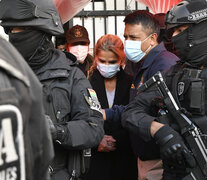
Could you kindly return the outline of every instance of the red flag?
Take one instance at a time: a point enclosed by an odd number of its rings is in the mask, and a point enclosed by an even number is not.
[[[53,0],[57,8],[61,18],[63,24],[70,20],[73,16],[80,12],[90,1],[91,0]]]
[[[165,13],[169,10],[174,6],[178,4],[178,3],[182,1],[183,0],[136,0],[139,2],[147,6],[154,14],[161,13]]]

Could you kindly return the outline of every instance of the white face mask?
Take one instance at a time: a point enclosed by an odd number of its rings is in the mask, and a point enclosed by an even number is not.
[[[102,76],[106,78],[111,78],[116,75],[117,72],[120,71],[119,64],[115,64],[107,65],[101,63],[97,63],[97,68]]]
[[[71,53],[76,56],[77,60],[77,61],[81,63],[84,62],[85,58],[86,58],[88,53],[89,47],[88,45],[77,45],[75,46],[71,46],[69,49],[70,53]]]
[[[124,45],[126,55],[129,60],[136,63],[140,61],[146,54],[146,52],[151,48],[151,44],[148,49],[144,52],[141,50],[141,44],[147,40],[151,35],[149,35],[146,39],[142,41],[138,41],[126,40],[125,43],[125,47]]]

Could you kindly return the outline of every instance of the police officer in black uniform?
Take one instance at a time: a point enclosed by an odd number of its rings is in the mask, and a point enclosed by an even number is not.
[[[52,35],[59,35],[64,32],[59,15],[52,0],[20,0],[2,0],[0,3],[0,14],[1,24],[9,36],[10,42],[18,49],[43,85],[44,105],[47,119],[50,123],[50,127],[53,139],[55,151],[55,157],[50,167],[52,179],[58,179],[65,180],[79,178],[85,170],[85,163],[84,158],[90,156],[88,148],[90,148],[98,145],[103,137],[104,133],[103,128],[103,121],[99,103],[95,92],[91,87],[89,82],[79,68],[76,67],[75,57],[69,53],[65,54],[61,51],[54,48],[53,44],[51,39]]]
[[[42,98],[42,88],[40,83],[31,69],[19,53],[9,42],[4,39],[0,38],[0,112],[0,154],[0,179],[3,180],[11,179],[26,180],[50,180],[48,170],[49,164],[54,156],[51,134],[50,133],[48,124],[45,120]]]
[[[207,85],[207,33],[206,29],[207,25],[207,2],[204,0],[184,0],[170,10],[166,16],[166,25],[173,31],[172,40],[178,53],[181,58],[181,60],[168,71],[164,74],[165,81],[172,94],[180,108],[192,121],[195,124],[201,129],[203,133],[207,134],[207,99],[206,95],[207,91],[206,87]],[[162,124],[160,121],[158,110],[163,107],[163,102],[158,92],[151,89],[142,93],[139,93],[133,102],[129,104],[122,117],[122,125],[137,136],[137,141],[139,144],[140,140],[146,144],[150,144],[152,148],[150,149],[145,149],[145,145],[140,146],[139,158],[144,159],[155,159],[161,157],[163,161],[163,169],[164,167],[163,179],[168,180],[177,180],[182,179],[188,175],[193,167],[196,166],[194,157],[181,136],[175,119],[162,118]],[[151,150],[156,148],[156,150]]]

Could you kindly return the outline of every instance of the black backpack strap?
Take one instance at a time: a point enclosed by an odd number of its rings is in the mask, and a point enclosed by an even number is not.
[[[11,87],[11,85],[10,81],[8,77],[4,72],[3,74],[1,70],[0,72],[0,89],[3,89]]]
[[[9,78],[6,72],[7,71],[5,71],[0,68],[0,105],[3,104],[11,104],[17,106],[18,106],[18,101],[16,91],[14,87],[12,86]]]
[[[30,83],[27,77],[25,76],[19,71],[14,67],[8,63],[4,60],[0,58],[0,69],[4,69],[7,73],[8,74],[12,75],[12,76],[21,81],[28,87],[30,86]]]
[[[185,66],[185,64],[181,64],[179,63],[177,64],[170,69],[170,70],[166,75],[165,81],[168,87],[171,91],[171,92],[177,103],[179,107],[181,107],[178,99],[177,90],[177,85],[182,74],[183,74],[182,70]]]
[[[58,119],[58,118],[55,112],[53,105],[53,98],[51,92],[51,87],[52,83],[57,79],[50,79],[46,80],[40,82],[43,84],[43,101],[45,110],[45,114],[50,116],[50,117],[54,123],[57,123]]]

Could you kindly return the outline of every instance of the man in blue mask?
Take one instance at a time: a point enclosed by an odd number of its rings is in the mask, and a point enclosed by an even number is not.
[[[158,22],[156,21],[151,13],[145,10],[140,10],[127,15],[124,20],[125,24],[124,38],[125,36],[125,51],[128,61],[125,70],[127,73],[128,71],[133,72],[135,89],[137,89],[141,84],[147,80],[159,70],[160,71],[166,70],[170,67],[175,64],[178,59],[175,55],[167,51],[163,43],[164,42],[158,43],[158,37],[160,32],[160,28]]]
[[[159,23],[155,20],[153,14],[145,10],[138,10],[138,11],[131,13],[125,17],[124,21],[125,23],[124,38],[125,36],[125,52],[128,60],[124,71],[134,76],[134,81],[130,91],[130,102],[134,99],[137,93],[137,88],[141,85],[151,77],[158,71],[165,71],[175,64],[178,59],[178,57],[172,53],[166,50],[163,42],[158,43],[158,38],[160,31]],[[159,160],[150,161],[154,158],[150,157],[145,157],[142,153],[148,151],[153,151],[153,147],[150,143],[146,144],[141,140],[131,134],[130,135],[131,139],[131,143],[135,154],[138,158],[139,180],[144,180],[147,175],[148,177],[148,171],[158,164],[160,165]],[[122,111],[125,107],[116,106],[111,109],[105,109],[106,120],[116,121],[120,121],[121,117]],[[151,153],[143,153],[145,154],[149,154]]]
[[[163,176],[163,180],[172,180],[197,179],[195,180],[207,179],[206,166],[202,167],[206,158],[206,145],[206,139],[200,142],[205,146],[202,150],[200,143],[195,143],[192,147],[193,141],[187,141],[185,137],[189,138],[188,134],[194,134],[193,130],[187,127],[184,120],[171,116],[159,116],[159,112],[160,108],[166,107],[171,114],[175,115],[174,110],[172,113],[173,106],[167,105],[170,98],[161,98],[161,94],[155,90],[147,88],[146,91],[137,95],[133,102],[130,103],[122,114],[122,124],[128,131],[133,132],[133,136],[136,136],[139,153],[138,156],[144,160],[149,159],[162,158],[164,171]],[[169,30],[172,30],[172,40],[179,56],[181,59],[165,73],[163,73],[163,78],[166,84],[169,89],[168,93],[173,99],[176,109],[186,116],[192,127],[194,126],[199,129],[199,134],[195,136],[196,142],[202,132],[201,136],[206,138],[207,130],[207,110],[207,98],[206,94],[207,64],[207,33],[206,29],[207,23],[207,4],[206,0],[183,0],[169,11],[165,17],[165,22]],[[156,45],[145,57],[141,66],[144,65],[150,55],[159,45]],[[157,145],[158,152],[152,148],[152,144]],[[198,146],[203,154],[199,154],[199,150],[195,151]],[[156,60],[156,54],[154,53],[152,58]],[[150,147],[150,150],[145,146],[147,143]],[[198,86],[198,82],[202,82]],[[151,178],[156,180],[159,178]]]

